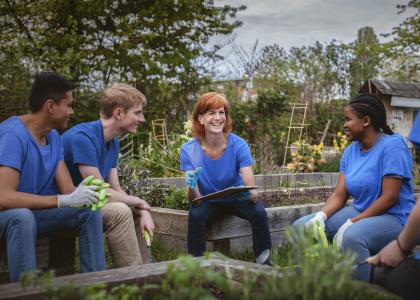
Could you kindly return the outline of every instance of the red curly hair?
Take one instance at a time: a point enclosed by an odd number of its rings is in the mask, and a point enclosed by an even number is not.
[[[202,95],[198,100],[194,107],[192,114],[192,135],[200,140],[204,139],[205,133],[204,126],[200,124],[198,117],[203,114],[211,110],[217,109],[223,107],[225,112],[226,120],[225,125],[223,129],[224,133],[229,133],[232,129],[232,121],[229,112],[230,105],[226,98],[220,94],[213,92],[209,92]]]

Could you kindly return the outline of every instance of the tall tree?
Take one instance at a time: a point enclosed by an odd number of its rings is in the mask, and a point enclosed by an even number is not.
[[[107,84],[112,78],[123,79],[146,79],[158,77],[175,80],[179,75],[193,70],[192,64],[198,56],[212,56],[220,45],[216,45],[208,51],[202,46],[208,43],[210,37],[217,34],[228,34],[242,23],[233,20],[237,12],[245,7],[217,6],[212,1],[190,0],[167,1],[163,0],[92,1],[72,0],[41,0],[37,1],[21,0],[5,0],[0,2],[1,49],[8,48],[20,48],[28,59],[37,67],[55,69],[67,75],[76,82],[95,80],[100,79],[103,84]]]
[[[200,61],[218,58],[219,43],[208,47],[209,38],[215,35],[228,35],[242,23],[234,19],[238,11],[246,7],[218,6],[211,0],[128,0],[124,1],[114,0],[107,1],[97,0],[86,1],[82,0],[2,0],[0,4],[0,53],[15,51],[21,52],[21,61],[33,71],[49,69],[62,73],[71,79],[81,90],[98,91],[111,82],[120,81],[133,83],[145,93],[149,100],[148,111],[152,118],[164,117],[171,112],[175,117],[181,114],[179,107],[187,106],[187,95],[196,91],[203,79],[204,69]],[[79,104],[87,111],[96,111],[95,97],[81,93],[79,97]]]
[[[411,14],[398,26],[394,27],[391,33],[384,36],[392,36],[393,40],[389,43],[388,62],[384,71],[384,76],[395,80],[420,82],[420,0],[410,0],[407,4],[401,5],[397,5],[398,13],[399,14],[415,12]]]
[[[353,97],[358,94],[360,88],[367,80],[376,76],[380,67],[380,63],[382,59],[382,48],[376,35],[372,27],[364,27],[359,29],[356,41],[350,45],[353,49],[353,58],[350,64],[350,96]]]

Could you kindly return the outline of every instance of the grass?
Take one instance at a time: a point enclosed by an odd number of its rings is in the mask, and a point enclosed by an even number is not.
[[[185,255],[187,254],[185,250],[175,246],[172,246],[165,242],[161,239],[158,237],[153,240],[153,242],[151,248],[152,255],[158,263],[159,262],[164,261],[173,260],[177,258],[181,255]]]

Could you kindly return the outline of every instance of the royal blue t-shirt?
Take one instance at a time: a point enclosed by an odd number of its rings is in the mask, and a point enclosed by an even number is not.
[[[413,121],[413,125],[408,136],[408,139],[413,143],[416,148],[420,148],[420,113],[417,113],[417,115],[414,122]]]
[[[403,226],[406,222],[407,218],[414,204],[415,199],[413,189],[412,162],[412,158],[407,145],[401,135],[396,133],[392,135],[386,135],[367,151],[363,151],[361,143],[357,141],[349,145],[344,152],[340,164],[340,172],[344,174],[345,178],[345,185],[348,193],[354,197],[353,205],[357,210],[362,211],[366,210],[381,195],[382,187],[382,180],[385,175],[397,175],[402,177],[402,183],[399,195],[399,199],[397,203],[386,212],[395,216]]]
[[[62,136],[64,151],[64,159],[68,168],[75,185],[77,185],[83,180],[78,169],[78,164],[88,165],[97,168],[105,181],[107,180],[110,170],[116,167],[118,162],[119,144],[118,138],[115,138],[105,144],[103,132],[103,126],[100,119],[95,121],[82,123],[79,124],[66,131]]]
[[[61,140],[57,131],[53,129],[46,135],[47,145],[43,145],[39,144],[18,117],[13,116],[0,123],[0,165],[10,167],[15,169],[20,173],[17,191],[41,195],[54,195],[58,194],[54,180],[56,173],[58,162],[63,159],[63,150]]]
[[[232,133],[228,133],[227,146],[224,152],[220,158],[215,160],[210,158],[202,149],[199,140],[195,138],[182,145],[180,154],[181,160],[181,171],[195,170],[198,167],[202,167],[203,169],[198,179],[198,188],[202,196],[233,186],[241,186],[244,184],[240,173],[240,169],[255,164],[248,145],[242,138]]]

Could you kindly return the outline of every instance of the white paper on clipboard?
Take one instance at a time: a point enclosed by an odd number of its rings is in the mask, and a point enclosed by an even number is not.
[[[208,194],[199,198],[194,199],[193,202],[210,200],[222,198],[233,194],[251,190],[258,188],[260,187],[258,186],[240,186],[236,187],[230,187],[214,193]]]

